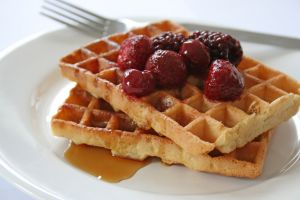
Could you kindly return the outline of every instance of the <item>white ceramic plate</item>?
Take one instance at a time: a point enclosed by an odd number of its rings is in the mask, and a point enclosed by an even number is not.
[[[75,168],[66,162],[63,157],[63,153],[68,143],[65,139],[53,137],[50,130],[49,123],[51,117],[67,95],[69,89],[74,85],[65,79],[59,74],[58,63],[59,58],[93,39],[72,30],[66,28],[34,37],[3,52],[0,57],[0,169],[1,175],[22,189],[36,197],[43,199],[115,199],[127,197],[131,199],[215,199],[234,198],[241,199],[264,198],[281,199],[285,197],[299,197],[300,169],[298,158],[300,132],[299,121],[299,114],[275,129],[263,174],[257,180],[246,180],[196,172],[181,166],[174,166],[168,167],[156,162],[152,163],[139,171],[130,179],[117,184],[109,184]],[[253,44],[243,43],[245,53],[291,75],[300,81],[299,59],[300,51],[291,50]]]

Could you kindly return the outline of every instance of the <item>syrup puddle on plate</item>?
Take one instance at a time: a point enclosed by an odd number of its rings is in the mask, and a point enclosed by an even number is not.
[[[134,175],[138,170],[150,163],[149,158],[143,161],[139,161],[115,156],[112,156],[111,151],[103,148],[86,145],[83,144],[79,145],[72,143],[69,147],[65,152],[64,156],[66,160],[74,166],[80,169],[105,181],[114,183],[119,182],[125,179],[127,179]]]

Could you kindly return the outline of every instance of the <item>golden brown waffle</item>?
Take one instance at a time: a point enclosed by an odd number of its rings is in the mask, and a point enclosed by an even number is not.
[[[135,123],[124,113],[114,112],[110,105],[103,100],[97,99],[78,86],[71,90],[69,96],[58,112],[52,119],[51,126],[55,135],[67,138],[78,144],[86,144],[111,149],[112,153],[119,156],[141,160],[151,156],[159,157],[164,163],[171,164],[182,164],[192,169],[207,172],[216,173],[228,176],[254,178],[261,174],[269,141],[270,132],[265,133],[242,148],[236,150],[228,154],[223,154],[215,150],[208,154],[197,155],[193,155],[185,151],[168,138],[158,135],[154,130],[143,130],[137,127]]]
[[[288,119],[297,112],[300,104],[300,84],[296,81],[281,72],[272,69],[248,57],[244,57],[238,68],[244,74],[246,87],[240,99],[234,102],[219,103],[208,101],[202,94],[201,90],[196,87],[192,79],[181,89],[165,91],[160,90],[142,98],[136,98],[126,95],[123,91],[120,84],[121,73],[116,64],[119,46],[123,40],[134,34],[144,34],[151,37],[166,31],[188,33],[183,27],[170,21],[162,21],[139,29],[135,29],[127,33],[109,36],[91,43],[62,58],[60,63],[62,74],[66,77],[78,83],[96,97],[102,98],[111,104],[114,109],[123,111],[141,127],[146,130],[153,129],[160,134],[169,138],[185,150],[195,155],[212,151],[215,147],[224,154],[243,146],[264,132],[276,126],[283,121]]]

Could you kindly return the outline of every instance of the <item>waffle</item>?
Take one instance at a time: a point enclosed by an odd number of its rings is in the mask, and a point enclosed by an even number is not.
[[[198,81],[195,77],[190,77],[184,87],[174,90],[158,90],[145,97],[139,98],[130,97],[124,93],[121,87],[120,80],[122,73],[116,65],[119,47],[123,40],[135,34],[142,34],[152,37],[165,31],[180,32],[184,34],[188,34],[184,27],[169,21],[156,22],[143,28],[135,29],[127,33],[113,35],[93,42],[62,58],[60,64],[62,74],[69,79],[78,83],[96,97],[101,98],[108,102],[116,111],[120,110],[127,114],[141,128],[146,130],[153,129],[158,133],[169,138],[186,151],[195,155],[206,153],[216,148],[223,153],[229,153],[235,149],[243,146],[264,132],[273,128],[297,113],[300,103],[300,84],[288,76],[248,57],[244,56],[238,68],[244,75],[245,81],[245,89],[239,100],[232,102],[212,102],[205,98],[200,89],[196,86]]]
[[[239,177],[254,178],[261,174],[270,136],[270,132],[266,132],[242,148],[236,150],[228,154],[223,154],[216,150],[213,151],[208,154],[194,155],[185,151],[171,140],[163,136],[158,135],[154,130],[145,130],[138,128],[136,124],[124,113],[113,111],[112,107],[102,99],[97,99],[78,86],[71,90],[69,97],[60,108],[57,113],[52,119],[51,124],[54,135],[67,138],[78,144],[85,144],[102,147],[110,149],[114,155],[140,160],[150,156],[159,157],[165,164],[182,164],[192,169],[200,171],[222,174],[222,175]]]

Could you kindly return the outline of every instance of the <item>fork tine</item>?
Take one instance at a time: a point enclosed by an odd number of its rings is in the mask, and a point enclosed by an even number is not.
[[[60,18],[49,14],[43,11],[41,11],[40,14],[45,16],[60,23],[61,23],[73,28],[86,33],[93,37],[99,37],[100,34],[95,32],[94,30],[87,29],[77,25],[73,25],[73,24],[68,22],[63,19],[60,19]]]
[[[60,9],[76,16],[77,17],[81,18],[89,22],[93,23],[97,26],[101,27],[105,25],[103,22],[98,22],[94,20],[93,20],[90,18],[86,17],[81,14],[77,12],[77,13],[71,10],[70,9],[60,5],[51,1],[47,0],[43,1],[47,4],[51,5],[52,6]]]
[[[75,18],[71,16],[69,16],[59,11],[53,9],[49,7],[43,5],[42,8],[48,11],[56,14],[67,19],[75,22],[85,27],[98,33],[99,35],[103,33],[104,31],[104,29],[99,29],[93,26],[91,26],[87,24],[82,22]]]
[[[90,15],[103,21],[103,23],[108,23],[106,22],[112,21],[110,19],[103,17],[99,15],[93,13],[89,11],[79,7],[63,0],[52,0],[58,2],[59,2],[70,7],[78,10],[82,12]]]

